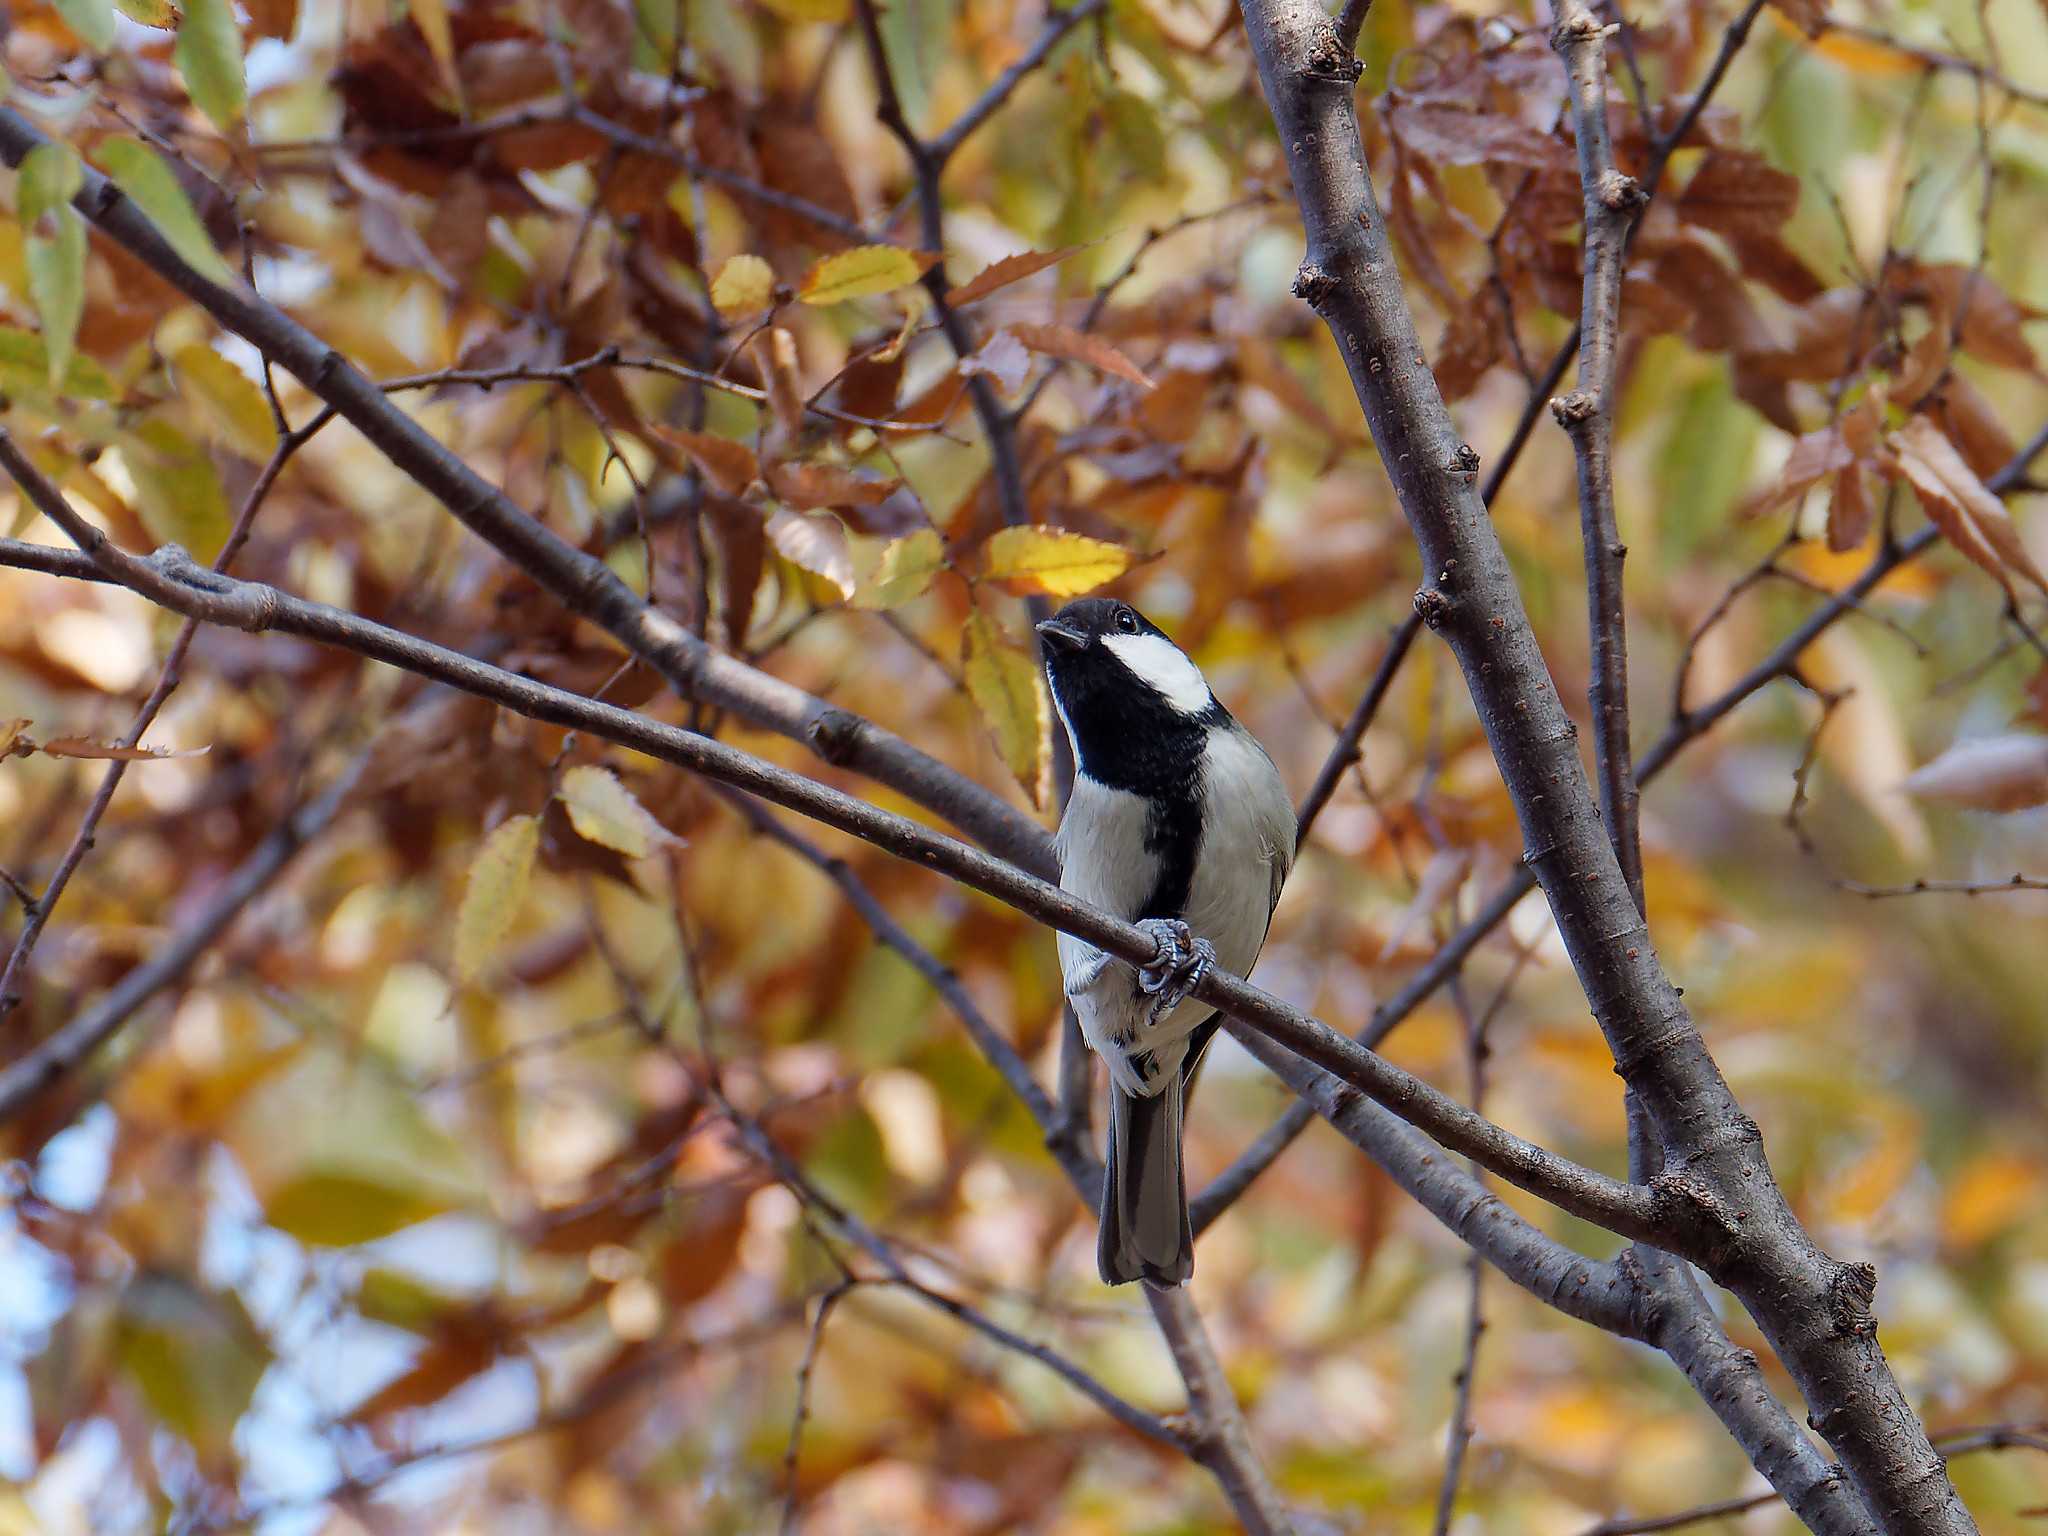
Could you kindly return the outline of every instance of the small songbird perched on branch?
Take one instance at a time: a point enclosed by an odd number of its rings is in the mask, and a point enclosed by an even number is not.
[[[1192,1243],[1181,1148],[1185,1095],[1220,1022],[1210,1006],[1186,998],[1211,963],[1243,976],[1256,960],[1294,854],[1296,822],[1285,785],[1267,753],[1217,700],[1196,665],[1154,625],[1121,600],[1075,600],[1038,626],[1052,697],[1072,744],[1077,778],[1056,838],[1064,891],[1147,930],[1160,946],[1156,962],[1137,971],[1077,937],[1057,938],[1064,984],[1088,1044],[1110,1067],[1110,1120],[1097,1259],[1104,1283],[1181,1284],[1192,1271]]]

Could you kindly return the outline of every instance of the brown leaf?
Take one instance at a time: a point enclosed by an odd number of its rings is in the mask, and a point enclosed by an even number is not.
[[[1119,350],[1099,337],[1063,325],[1018,323],[1009,329],[1026,347],[1041,354],[1082,362],[1149,390],[1153,387],[1150,379]]]
[[[949,293],[948,301],[954,308],[969,304],[1066,260],[1080,250],[1081,246],[1067,246],[1051,252],[1026,252],[997,260],[971,279]]]
[[[763,516],[744,503],[724,497],[706,497],[705,509],[718,568],[718,585],[722,620],[729,646],[736,651],[743,648],[765,562],[766,538]]]
[[[1761,154],[1740,150],[1721,150],[1710,154],[1694,173],[1676,204],[1680,218],[1723,234],[1773,235],[1796,211],[1800,192],[1799,178],[1771,167]]]
[[[884,348],[855,358],[841,373],[835,387],[837,406],[852,414],[878,420],[891,418],[894,413],[905,364],[902,348]]]
[[[1875,506],[1866,476],[1859,466],[1853,463],[1844,467],[1837,475],[1834,493],[1828,510],[1827,531],[1828,548],[1838,553],[1858,548],[1867,537],[1874,518]]]
[[[885,480],[829,465],[813,464],[779,464],[769,466],[764,474],[770,491],[780,500],[802,510],[811,511],[850,506],[873,507],[887,500],[902,482],[895,480]]]
[[[74,736],[52,738],[33,748],[47,756],[63,758],[132,761],[156,760],[202,756],[211,751],[210,747],[178,749],[124,745]],[[24,736],[16,746],[27,742]]]
[[[1992,277],[1977,268],[1953,263],[1931,264],[1905,259],[1895,262],[1888,275],[1890,289],[1900,297],[1928,303],[1941,330],[1955,332],[1963,348],[1985,362],[2028,372],[2038,372],[2038,361],[2025,335],[2024,324],[2041,313],[2014,300]]]
[[[1963,554],[1991,574],[2010,592],[2012,574],[2018,574],[2048,592],[2048,583],[2025,548],[2003,504],[1972,471],[1946,435],[1927,416],[1916,416],[1888,437],[1885,468],[1912,485],[1930,519]]]
[[[1772,483],[1743,502],[1737,512],[1742,519],[1762,515],[1802,496],[1825,479],[1850,467],[1860,454],[1867,455],[1873,448],[1878,416],[1875,403],[1867,399],[1824,428],[1797,437],[1783,466]]]
[[[759,465],[752,450],[736,440],[711,433],[669,427],[660,423],[646,423],[646,430],[683,451],[716,489],[730,496],[742,495],[759,475]]]

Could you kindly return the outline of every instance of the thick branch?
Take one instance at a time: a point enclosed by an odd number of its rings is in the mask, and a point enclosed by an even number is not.
[[[1049,840],[1041,827],[989,791],[880,727],[715,650],[639,597],[602,562],[562,541],[437,441],[347,360],[277,308],[240,287],[215,283],[185,260],[139,208],[108,180],[87,166],[74,205],[82,215],[334,408],[399,468],[443,503],[462,523],[572,610],[594,621],[667,680],[680,694],[805,743],[830,763],[867,774],[944,817],[1002,856],[1039,873],[1053,870]],[[48,139],[17,112],[0,107],[0,158],[12,167]]]
[[[1870,1271],[1831,1260],[1803,1231],[1769,1173],[1759,1133],[1732,1094],[1660,963],[1602,825],[1576,751],[1575,738],[1476,485],[1477,456],[1459,440],[1423,358],[1369,180],[1351,94],[1359,70],[1314,0],[1243,0],[1246,28],[1303,214],[1309,250],[1296,289],[1327,321],[1348,367],[1384,465],[1423,554],[1426,579],[1417,606],[1453,648],[1521,824],[1526,847],[1584,990],[1624,1078],[1641,1096],[1673,1156],[1673,1176],[1739,1219],[1708,1267],[1742,1298],[1803,1390],[1816,1425],[1835,1447],[1885,1531],[1947,1536],[1975,1530],[1876,1344]]]
[[[149,561],[126,555],[78,517],[0,432],[0,462],[60,526],[78,531],[100,573],[187,617],[247,630],[289,633],[356,652],[491,700],[530,718],[576,729],[646,753],[786,807],[942,873],[1137,966],[1152,961],[1157,944],[1140,930],[1076,901],[1044,880],[942,834],[715,741],[514,674],[339,610],[304,601],[264,585],[212,575],[170,545]],[[1218,970],[1194,994],[1238,1017],[1381,1101],[1452,1149],[1570,1212],[1627,1236],[1673,1243],[1675,1208],[1652,1192],[1618,1182],[1523,1141],[1292,1006]],[[8,563],[13,541],[0,541],[0,564]]]

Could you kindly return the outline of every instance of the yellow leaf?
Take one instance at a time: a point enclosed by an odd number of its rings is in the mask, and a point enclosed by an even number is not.
[[[506,820],[485,839],[470,869],[456,920],[454,962],[458,980],[475,981],[517,918],[529,886],[539,844],[540,830],[538,818],[523,814]]]
[[[969,618],[963,639],[964,678],[970,695],[989,726],[1002,757],[1035,806],[1042,804],[1048,785],[1050,707],[1040,670],[1031,658],[1004,642],[988,619],[978,611]]]
[[[984,548],[984,571],[989,577],[1003,582],[1015,591],[1063,598],[1083,594],[1123,574],[1134,562],[1134,554],[1123,547],[1079,533],[1035,526],[1004,528],[990,537]]]
[[[859,584],[854,600],[855,607],[867,609],[892,609],[922,594],[944,563],[943,543],[935,529],[925,528],[889,542],[880,553],[873,568]]]
[[[560,796],[576,832],[586,839],[632,858],[646,857],[657,846],[675,839],[610,770],[590,765],[576,765],[564,774]]]
[[[766,308],[771,301],[774,285],[774,273],[768,263],[758,255],[738,254],[727,259],[721,266],[710,287],[710,297],[719,314],[728,320]]]
[[[132,479],[144,527],[158,543],[177,543],[201,562],[211,562],[225,543],[231,522],[224,492],[208,452],[161,419],[144,420],[121,439],[122,459]]]
[[[173,368],[189,393],[218,431],[223,445],[258,464],[267,461],[278,445],[274,420],[261,389],[243,371],[208,345],[196,342],[182,348],[172,357]]]
[[[917,281],[934,263],[937,257],[884,245],[860,246],[822,258],[806,273],[797,294],[807,304],[822,305],[885,293]]]
[[[456,67],[455,48],[446,0],[409,0],[408,11],[424,38],[444,81],[459,98],[461,93],[461,81]]]

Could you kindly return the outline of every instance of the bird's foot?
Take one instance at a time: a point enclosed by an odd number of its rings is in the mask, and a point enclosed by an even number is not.
[[[1184,921],[1177,919],[1145,919],[1137,924],[1158,945],[1154,960],[1138,969],[1140,988],[1155,998],[1147,1022],[1154,1026],[1169,1016],[1198,984],[1217,957],[1210,941],[1195,936]]]

